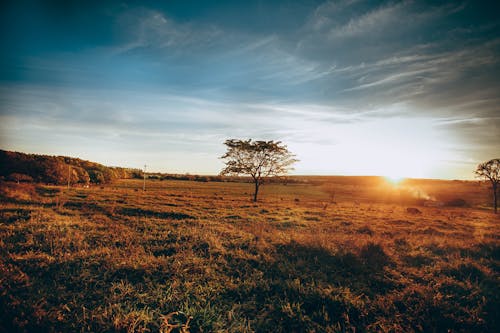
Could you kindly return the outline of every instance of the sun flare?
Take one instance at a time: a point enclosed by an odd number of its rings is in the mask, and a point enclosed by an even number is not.
[[[392,175],[390,176],[385,176],[384,179],[389,183],[394,186],[396,186],[400,184],[400,183],[406,178],[402,176]]]

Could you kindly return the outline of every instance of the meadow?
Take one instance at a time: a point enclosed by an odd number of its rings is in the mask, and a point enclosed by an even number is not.
[[[486,183],[458,181],[410,180],[395,184],[378,177],[299,177],[295,182],[266,184],[262,187],[258,203],[252,202],[253,184],[233,182],[204,182],[169,180],[148,180],[145,192],[140,180],[120,180],[108,185],[78,188],[6,182],[0,183],[0,332],[11,332],[500,332],[500,218],[492,213],[489,188]]]

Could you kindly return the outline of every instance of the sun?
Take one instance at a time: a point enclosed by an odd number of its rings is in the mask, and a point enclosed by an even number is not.
[[[406,177],[402,176],[397,176],[393,175],[395,176],[384,176],[385,181],[389,184],[395,187],[399,186],[400,185],[402,181],[406,179]]]
[[[384,176],[384,179],[389,183],[394,186],[396,186],[400,184],[405,178],[406,177],[394,175],[390,175],[388,176]]]

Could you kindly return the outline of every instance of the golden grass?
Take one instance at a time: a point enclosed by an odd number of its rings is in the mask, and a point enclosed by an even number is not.
[[[140,181],[121,181],[108,186],[85,189],[1,183],[0,243],[0,331],[19,332],[45,331],[120,332],[188,331],[193,332],[338,332],[499,331],[499,218],[488,209],[488,188],[475,182],[408,181],[396,188],[377,179],[348,178],[307,178],[309,184],[268,184],[263,186],[259,203],[251,203],[252,185],[241,183],[207,183],[187,181],[150,181],[144,193]],[[421,214],[408,214],[407,207],[416,207]],[[166,325],[165,317],[181,311],[173,318]],[[435,199],[429,207],[423,197]],[[453,201],[467,206],[452,208]]]

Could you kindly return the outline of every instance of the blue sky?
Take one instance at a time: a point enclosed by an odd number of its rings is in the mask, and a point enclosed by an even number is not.
[[[373,174],[438,178],[473,178],[472,171],[479,162],[500,157],[500,22],[495,1],[307,1],[93,1],[3,1],[1,6],[0,105],[0,146],[4,149],[55,155],[70,155],[111,165],[141,167],[146,163],[150,170],[165,172],[215,174],[222,168],[223,142],[229,138],[248,138],[284,141],[300,160],[295,169],[295,174]]]

